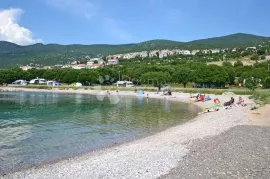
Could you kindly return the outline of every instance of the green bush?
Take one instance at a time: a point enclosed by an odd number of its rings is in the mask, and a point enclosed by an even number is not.
[[[248,78],[245,83],[245,85],[249,90],[254,91],[256,90],[254,89],[256,89],[258,85],[257,80],[256,80],[253,78]]]
[[[266,77],[263,84],[263,87],[267,89],[270,89],[270,77]]]

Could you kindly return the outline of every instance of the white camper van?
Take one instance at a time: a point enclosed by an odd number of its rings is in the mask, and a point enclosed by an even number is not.
[[[17,80],[15,81],[11,84],[7,85],[10,86],[23,86],[27,85],[27,84],[26,80]]]
[[[115,83],[117,87],[134,87],[134,86],[133,82],[129,81],[117,81],[117,83]]]
[[[45,79],[39,78],[35,78],[37,79],[33,79],[28,83],[31,84],[35,84],[46,85],[47,83]]]

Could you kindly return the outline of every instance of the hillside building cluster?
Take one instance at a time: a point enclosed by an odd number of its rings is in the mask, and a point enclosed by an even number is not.
[[[172,55],[195,55],[200,52],[200,53],[207,54],[212,54],[224,52],[230,49],[215,49],[195,50],[173,49],[174,50],[164,49],[163,50],[159,50],[145,51],[128,53],[120,54],[116,54],[107,56],[105,61],[101,58],[87,58],[87,61],[83,62],[76,60],[71,62],[70,64],[49,66],[43,66],[43,67],[31,65],[23,66],[19,67],[23,70],[27,70],[35,68],[36,69],[45,69],[62,68],[83,69],[93,69],[101,67],[107,65],[116,65],[119,63],[119,59],[123,59],[144,58],[148,58],[146,57],[152,58],[154,57],[162,59]],[[258,49],[255,47],[248,47],[244,50],[250,50],[254,51]],[[237,51],[237,48],[233,48],[231,52]]]
[[[223,52],[228,49],[216,49],[198,50],[191,50],[175,49],[171,50],[165,49],[161,50],[154,50],[147,52],[149,51],[136,52],[120,54],[110,55],[106,58],[109,59],[132,59],[137,57],[142,58],[146,58],[148,57],[153,58],[151,57],[164,58],[173,55],[180,55],[178,54],[187,55],[195,55],[200,52],[204,53],[205,54],[216,53],[220,53],[222,50]]]

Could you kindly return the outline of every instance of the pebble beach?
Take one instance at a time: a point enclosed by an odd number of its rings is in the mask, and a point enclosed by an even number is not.
[[[192,120],[184,124],[173,127],[159,133],[137,140],[114,147],[96,151],[80,156],[64,160],[54,163],[38,166],[13,173],[8,173],[1,176],[1,178],[25,178],[29,179],[62,178],[124,178],[146,178],[150,179],[155,178],[194,178],[194,175],[200,178],[199,171],[196,175],[196,168],[193,172],[193,175],[184,175],[183,164],[187,164],[186,159],[194,154],[194,151],[199,153],[201,149],[197,145],[202,146],[209,145],[213,148],[218,145],[215,142],[209,143],[209,141],[215,141],[220,137],[226,135],[230,135],[233,130],[239,126],[246,126],[250,124],[250,120],[249,116],[250,110],[250,106],[252,103],[247,96],[242,96],[249,105],[244,107],[240,106],[233,106],[228,109],[222,108],[218,111],[201,114]],[[151,98],[158,98],[166,100],[172,100],[182,102],[189,102],[189,94],[181,93],[175,93],[171,96],[165,96],[151,92],[146,92],[143,96]],[[74,90],[59,90],[50,90],[50,92],[86,93],[99,95],[100,91]],[[214,103],[212,100],[210,101],[193,103],[202,109]],[[136,96],[135,92],[110,92],[110,95],[123,95]],[[228,96],[222,96],[210,95],[212,99],[218,97],[222,102],[230,100]],[[30,91],[38,91],[35,89],[15,89],[17,90]],[[4,88],[1,90],[15,90],[14,88]],[[195,161],[189,164],[195,166]],[[206,178],[211,175],[203,175]],[[204,157],[199,159],[204,161]],[[40,91],[49,91],[47,90],[37,90]],[[226,174],[222,176],[226,178]]]

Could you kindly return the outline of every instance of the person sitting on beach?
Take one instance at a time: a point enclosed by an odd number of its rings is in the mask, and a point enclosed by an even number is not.
[[[240,95],[239,98],[239,102],[238,100],[237,105],[241,106],[245,106],[244,101],[244,100]]]
[[[205,95],[200,95],[199,99],[197,100],[200,101],[204,101],[205,97]]]
[[[230,101],[224,103],[224,106],[232,106],[230,105],[234,104],[234,99],[235,98],[231,97]]]
[[[215,98],[214,101],[215,104],[220,104],[221,103],[219,99],[220,98]]]
[[[197,101],[199,101],[200,93],[197,93],[196,97]]]

